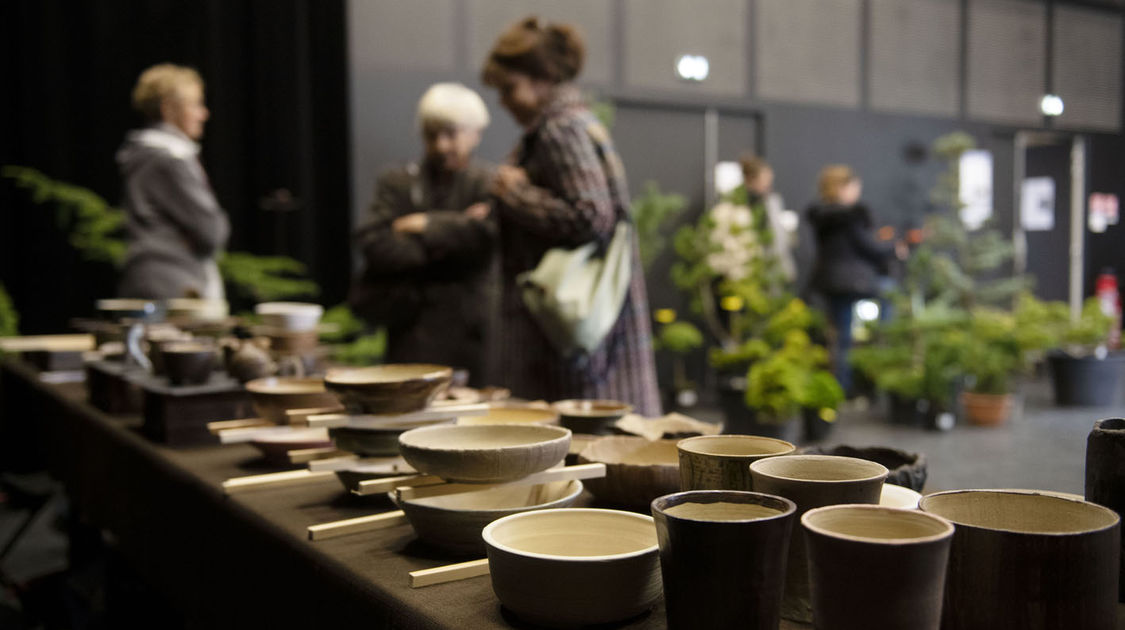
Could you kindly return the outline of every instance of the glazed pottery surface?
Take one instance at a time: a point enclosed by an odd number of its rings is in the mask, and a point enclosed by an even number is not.
[[[433,546],[454,554],[481,556],[486,553],[481,531],[491,522],[508,515],[534,510],[569,507],[583,491],[583,483],[577,479],[530,486],[496,487],[481,491],[455,494],[404,501],[399,505],[419,537]]]
[[[1113,418],[1097,421],[1087,439],[1085,482],[1085,500],[1113,509],[1119,516],[1125,515],[1125,419]],[[1122,534],[1121,557],[1119,580],[1119,601],[1125,602],[1125,528],[1119,528]]]
[[[832,447],[808,447],[800,450],[800,454],[831,455],[858,458],[876,462],[886,467],[889,471],[886,482],[921,492],[927,479],[927,460],[923,453],[907,451],[895,448],[882,446],[857,447],[845,445],[839,445]]]
[[[913,510],[917,509],[922,495],[911,489],[889,483],[884,483],[880,496],[879,505],[890,508],[909,509]]]
[[[889,630],[938,630],[941,623],[942,596],[950,545],[954,530],[953,525],[945,519],[917,511],[862,505],[836,505],[810,510],[801,517],[802,535],[806,537],[813,616],[816,628],[826,630],[866,630],[870,628]]]
[[[289,420],[284,411],[291,409],[325,408],[338,405],[338,401],[334,395],[326,390],[323,380],[319,378],[274,377],[251,380],[244,385],[250,394],[253,406],[260,417],[278,424],[287,424]]]
[[[814,508],[837,504],[878,504],[888,470],[878,463],[856,458],[819,455],[789,455],[758,460],[750,465],[755,491],[786,497],[796,503],[798,516]],[[804,535],[793,535],[790,541],[782,616],[788,619],[808,623],[812,618],[807,559]]]
[[[293,450],[330,447],[332,444],[325,429],[321,428],[305,428],[295,430],[291,433],[266,437],[251,441],[251,445],[258,449],[266,459],[275,464],[289,464],[288,451]]]
[[[549,627],[569,627],[606,623],[628,619],[652,608],[660,598],[662,589],[657,538],[652,517],[624,511],[589,509],[554,509],[530,511],[502,518],[484,528],[482,535],[486,545],[493,589],[502,604],[522,620]]]
[[[945,593],[942,629],[949,630],[1033,630],[1055,628],[1081,628],[1085,630],[1112,630],[1117,629],[1119,537],[1120,519],[1112,510],[1089,502],[1026,490],[963,490],[928,494],[920,503],[921,510],[944,517],[956,526],[951,550]]]
[[[549,468],[563,460],[568,452],[571,432],[561,427],[537,425],[510,425],[437,426],[414,429],[403,433],[398,440],[402,457],[420,472],[441,477],[448,480],[472,483],[493,483],[518,479]]]
[[[778,627],[788,547],[796,506],[791,500],[753,492],[709,490],[677,493],[655,499],[652,508],[659,540],[668,628],[742,628],[774,630]]]
[[[633,410],[633,406],[620,401],[610,400],[594,400],[573,399],[558,401],[551,405],[560,415],[560,425],[570,429],[575,433],[605,435],[613,433],[613,426],[616,421]]]
[[[795,447],[791,443],[769,437],[739,435],[716,435],[688,438],[678,443],[681,490],[732,490],[749,491],[754,488],[748,464],[761,459],[794,453]]]
[[[327,388],[336,394],[351,414],[386,414],[411,412],[426,408],[440,392],[449,386],[453,372],[452,368],[429,364],[388,364],[377,366],[358,368],[334,368],[329,370],[324,379]]]
[[[176,341],[163,344],[160,349],[160,353],[164,369],[171,384],[176,385],[202,384],[208,381],[215,370],[218,363],[216,349],[213,345],[192,341]]]
[[[558,413],[553,410],[527,406],[514,406],[490,406],[488,414],[480,416],[469,416],[458,418],[457,425],[501,424],[557,424],[559,417]]]
[[[601,501],[611,504],[632,507],[647,507],[655,498],[678,491],[680,482],[678,460],[677,441],[671,440],[650,441],[644,438],[631,436],[606,436],[595,439],[578,454],[578,464],[601,463],[606,465],[606,477],[586,480],[586,485],[590,492]]]
[[[260,316],[264,325],[285,331],[294,332],[302,332],[315,330],[323,313],[323,307],[318,304],[294,302],[267,302],[258,304],[255,308],[255,312]]]

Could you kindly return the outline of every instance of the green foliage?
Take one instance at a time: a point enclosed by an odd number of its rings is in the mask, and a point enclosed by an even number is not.
[[[684,321],[675,321],[662,326],[655,340],[654,348],[658,350],[665,350],[677,354],[685,354],[702,346],[704,342],[702,333],[694,324]]]
[[[347,304],[340,304],[326,310],[321,319],[321,324],[328,324],[330,329],[320,334],[321,340],[329,342],[340,342],[351,339],[363,332],[364,324],[351,310]]]
[[[349,343],[341,345],[335,347],[332,356],[333,360],[343,365],[364,366],[378,364],[382,359],[386,351],[387,337],[385,328],[378,328],[375,333],[361,336]]]
[[[0,337],[18,335],[18,329],[19,317],[12,301],[3,284],[0,284]]]
[[[69,233],[69,243],[88,261],[108,263],[118,267],[125,261],[126,245],[122,232],[125,221],[124,212],[111,206],[100,196],[88,189],[52,179],[37,170],[25,167],[8,165],[0,169],[0,175],[13,180],[17,186],[27,189],[36,205],[53,204],[56,209],[56,218],[60,229]]]
[[[589,95],[587,99],[591,111],[606,129],[612,129],[615,123],[616,109],[612,101],[599,99]]]
[[[821,346],[813,344],[805,330],[794,329],[786,333],[784,342],[777,349],[771,349],[752,363],[748,369],[745,401],[748,406],[758,411],[758,418],[762,421],[783,422],[793,417],[803,409],[835,409],[844,399],[844,393],[836,380],[827,369],[828,357],[827,350]]]
[[[648,270],[652,263],[665,249],[667,239],[663,229],[669,222],[682,213],[686,206],[686,197],[675,193],[662,193],[658,183],[650,180],[645,182],[642,193],[632,201],[632,217],[635,228],[643,267]]]
[[[290,298],[316,296],[319,292],[319,286],[305,276],[306,266],[301,262],[291,258],[278,256],[260,256],[243,252],[225,252],[217,260],[221,275],[235,294],[247,297],[256,302],[262,302]]]

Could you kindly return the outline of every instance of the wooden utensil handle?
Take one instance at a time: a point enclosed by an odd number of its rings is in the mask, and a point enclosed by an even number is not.
[[[317,460],[340,457],[349,453],[332,447],[322,447],[320,448],[296,449],[288,451],[288,454],[290,462],[296,464],[308,463]]]
[[[458,493],[479,491],[504,486],[514,486],[533,485],[567,480],[597,478],[604,477],[606,469],[604,464],[600,463],[587,464],[554,468],[509,482],[493,484],[447,483],[417,487],[410,487],[399,484],[395,489],[398,500],[403,501]]]
[[[416,588],[445,583],[489,574],[489,567],[487,558],[477,560],[410,572],[411,587]]]
[[[334,478],[334,473],[326,471],[296,470],[233,478],[223,482],[222,487],[225,493],[229,495],[241,492],[266,488],[287,487],[319,482],[328,479]]]
[[[386,528],[408,523],[404,512],[398,510],[390,512],[315,525],[308,527],[309,540],[321,540],[368,531]]]
[[[208,431],[214,435],[219,435],[225,431],[235,429],[261,427],[276,426],[272,423],[262,418],[248,418],[244,419],[239,419],[211,422],[206,424]]]
[[[368,495],[384,493],[392,491],[399,487],[408,488],[438,484],[445,484],[445,480],[437,476],[415,474],[403,476],[364,480],[359,483],[357,489],[352,492],[358,495]]]
[[[315,408],[302,408],[288,409],[284,411],[290,425],[300,426],[309,424],[308,420],[310,416],[317,415],[341,413],[344,412],[344,407],[339,405]]]

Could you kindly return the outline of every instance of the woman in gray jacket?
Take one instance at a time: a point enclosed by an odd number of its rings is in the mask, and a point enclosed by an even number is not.
[[[224,299],[224,292],[215,257],[226,244],[229,234],[229,221],[215,197],[198,158],[200,140],[209,112],[204,103],[202,79],[194,69],[161,63],[146,70],[140,76],[133,93],[133,104],[148,120],[150,126],[130,132],[116,156],[124,179],[124,205],[126,210],[129,245],[118,292],[121,297],[160,299],[187,297]]]

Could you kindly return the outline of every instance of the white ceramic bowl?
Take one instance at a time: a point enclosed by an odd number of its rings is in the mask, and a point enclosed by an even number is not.
[[[607,623],[627,619],[649,610],[661,597],[662,587],[656,531],[652,517],[630,512],[594,509],[554,509],[525,512],[499,519],[485,527],[482,534],[487,550],[493,589],[502,604],[521,619],[544,626],[565,627]]]
[[[880,500],[879,505],[886,507],[905,509],[917,509],[922,495],[914,490],[893,484],[885,483],[883,487]]]
[[[319,304],[294,302],[267,302],[256,305],[255,311],[262,319],[263,324],[273,328],[290,332],[304,332],[316,329],[324,310]]]

